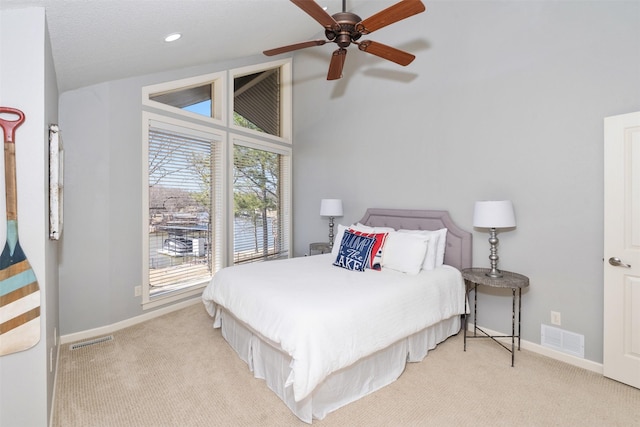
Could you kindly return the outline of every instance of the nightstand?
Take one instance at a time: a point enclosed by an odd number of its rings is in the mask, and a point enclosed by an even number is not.
[[[331,247],[329,243],[327,242],[314,242],[309,245],[309,255],[322,254],[330,253],[331,251]]]
[[[487,276],[486,273],[491,270],[487,268],[470,268],[462,270],[462,274],[465,281],[466,288],[465,301],[465,314],[467,311],[467,297],[472,288],[474,291],[474,304],[473,308],[474,324],[473,335],[468,335],[468,313],[464,317],[464,351],[466,351],[466,344],[467,338],[490,338],[511,353],[511,366],[514,367],[515,347],[515,339],[517,338],[518,344],[517,349],[520,350],[521,312],[521,295],[522,289],[529,286],[529,278],[520,274],[507,271],[501,271],[504,277],[496,278]],[[512,290],[512,335],[491,335],[486,332],[477,326],[477,288],[479,285],[497,288],[506,288]],[[495,338],[511,338],[511,349],[504,344]],[[515,330],[516,324],[516,298],[518,303],[517,318],[518,327],[517,334]],[[478,335],[477,332],[481,332],[484,335]]]

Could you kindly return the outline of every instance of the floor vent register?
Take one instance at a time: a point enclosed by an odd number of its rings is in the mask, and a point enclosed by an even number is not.
[[[75,343],[70,346],[70,350],[75,350],[89,346],[113,340],[113,335],[97,338],[86,341]]]

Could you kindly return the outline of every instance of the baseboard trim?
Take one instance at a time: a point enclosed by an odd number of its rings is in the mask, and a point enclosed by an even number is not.
[[[542,346],[542,345],[521,339],[521,348],[556,360],[600,374],[603,374],[603,364],[584,359],[568,354]],[[480,326],[488,335],[505,335],[505,333],[493,330]],[[473,324],[469,323],[467,327],[469,332],[473,332]]]
[[[102,335],[112,333],[121,329],[135,325],[172,312],[201,302],[202,300],[200,294],[197,297],[186,300],[155,310],[145,313],[141,315],[108,325],[101,327],[60,336],[60,340],[59,344],[61,345],[96,337]]]
[[[195,304],[201,302],[201,296],[187,300],[162,308],[128,319],[110,325],[70,334],[60,336],[58,349],[61,345],[96,337],[105,334],[109,334],[124,328],[129,327]],[[536,343],[521,339],[521,348],[578,367],[601,374],[603,374],[603,365],[599,363],[571,355],[548,348]],[[504,335],[504,333],[483,327],[481,328],[490,335]],[[468,331],[473,333],[473,323],[468,324]]]

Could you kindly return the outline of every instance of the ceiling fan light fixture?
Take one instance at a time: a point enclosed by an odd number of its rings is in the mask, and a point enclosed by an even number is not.
[[[164,41],[170,43],[168,42],[172,42],[176,41],[182,37],[182,34],[180,33],[173,33],[166,36],[165,35]]]

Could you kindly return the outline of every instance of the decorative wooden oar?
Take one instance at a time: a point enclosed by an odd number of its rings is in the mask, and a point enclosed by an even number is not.
[[[5,247],[0,255],[0,356],[28,349],[38,343],[40,339],[40,292],[36,277],[19,243],[18,237],[16,167],[15,160],[15,131],[25,120],[25,114],[18,109],[6,107],[0,107],[0,115],[4,113],[17,116],[17,120],[8,120],[0,117],[0,125],[4,133],[4,152],[7,226]]]

